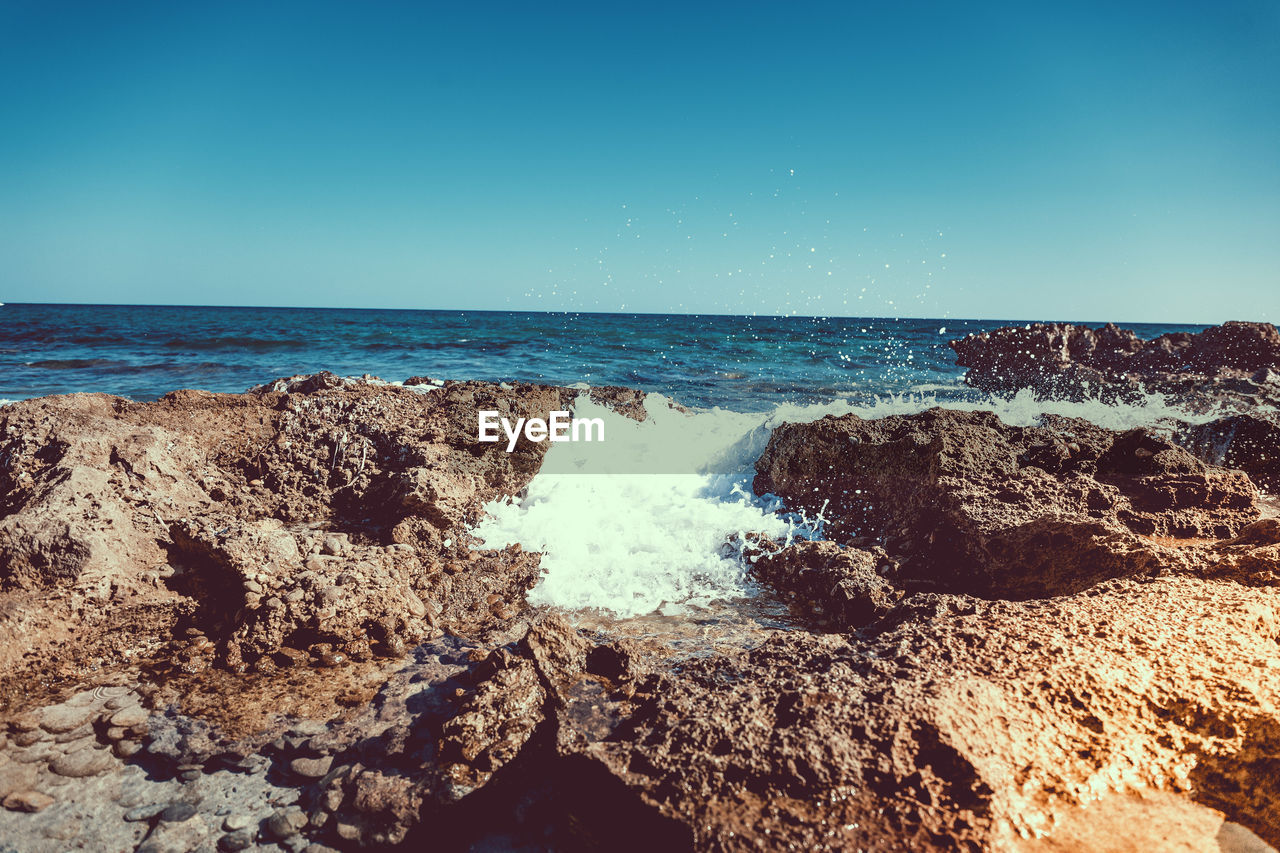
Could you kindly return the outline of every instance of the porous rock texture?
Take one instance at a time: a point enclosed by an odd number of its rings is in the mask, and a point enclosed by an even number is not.
[[[794,624],[759,643],[689,654],[651,630],[577,628],[572,614],[534,612],[523,602],[539,560],[519,547],[479,551],[466,532],[487,500],[518,493],[537,471],[545,445],[521,445],[513,455],[474,442],[478,409],[541,417],[576,394],[555,387],[423,382],[403,387],[318,376],[273,383],[243,396],[180,392],[146,405],[91,394],[36,400],[0,408],[0,554],[5,556],[0,615],[10,638],[0,660],[13,702],[0,728],[0,850],[63,851],[70,841],[102,850],[844,850],[1264,850],[1280,841],[1280,792],[1274,770],[1280,735],[1280,520],[1263,516],[1247,474],[1210,465],[1146,430],[1117,433],[1069,418],[1012,428],[988,413],[941,411],[869,422],[851,416],[777,428],[758,466],[757,487],[827,520],[827,541],[777,542],[746,532],[752,575],[791,606]],[[42,699],[44,674],[89,685]],[[611,392],[637,418],[638,396]]]
[[[967,384],[988,392],[1011,393],[1027,387],[1044,396],[1079,398],[1138,398],[1151,390],[1171,395],[1185,403],[1210,408],[1224,402],[1251,405],[1275,405],[1280,399],[1280,332],[1270,323],[1233,321],[1195,333],[1170,333],[1145,341],[1133,332],[1110,323],[1098,328],[1063,323],[1035,323],[973,334],[949,342],[961,367],[969,368],[965,378]]]
[[[1236,414],[1200,424],[1182,424],[1176,429],[1174,440],[1209,462],[1246,471],[1258,487],[1274,495],[1280,494],[1280,413],[1272,407],[1261,407],[1249,412]]]
[[[17,402],[0,409],[0,632],[8,638],[0,650],[0,678],[20,685],[32,673],[73,677],[111,660],[157,652],[174,638],[182,642],[180,666],[196,672],[216,660],[231,668],[271,671],[283,650],[364,660],[378,652],[394,654],[445,627],[468,634],[510,622],[537,575],[537,556],[516,549],[473,551],[465,531],[486,501],[518,493],[535,474],[547,445],[520,441],[514,452],[476,441],[477,410],[494,408],[507,418],[541,416],[566,407],[577,392],[543,386],[454,383],[428,390],[344,380],[321,373],[238,395],[179,390],[149,404],[98,394],[70,395]]]
[[[1117,434],[1079,419],[1046,416],[1041,426],[1017,427],[1004,424],[994,413],[934,409],[917,415],[865,420],[853,414],[778,427],[757,464],[756,492],[781,495],[791,508],[823,514],[830,538],[846,544],[880,543],[894,562],[893,579],[904,587],[1008,598],[1026,598],[1077,592],[1105,578],[1147,573],[1176,565],[1161,540],[1226,539],[1259,517],[1254,484],[1241,471],[1210,466],[1161,436],[1141,428]]]

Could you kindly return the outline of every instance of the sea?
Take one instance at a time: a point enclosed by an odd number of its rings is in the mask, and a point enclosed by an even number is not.
[[[973,332],[1030,321],[281,308],[9,304],[0,306],[0,398],[10,400],[71,392],[102,392],[145,401],[182,387],[237,393],[282,377],[322,371],[395,383],[416,375],[442,380],[527,381],[577,387],[623,385],[647,391],[645,422],[626,419],[579,395],[574,414],[606,421],[605,443],[552,445],[534,481],[517,497],[491,503],[471,532],[490,548],[515,543],[542,552],[542,576],[529,602],[644,630],[684,638],[702,650],[717,631],[731,638],[785,623],[750,577],[749,533],[779,540],[823,537],[824,518],[791,512],[776,496],[753,492],[754,465],[777,424],[850,413],[865,417],[910,414],[935,406],[990,409],[1010,424],[1032,425],[1046,413],[1083,417],[1115,429],[1209,418],[1184,412],[1156,394],[1137,402],[1042,400],[1025,390],[1011,397],[991,397],[967,388],[947,342]],[[1144,338],[1203,326],[1130,324]]]
[[[982,320],[347,309],[23,304],[0,305],[0,398],[15,399],[69,392],[104,392],[142,401],[180,387],[236,393],[278,377],[328,370],[340,375],[373,375],[390,382],[410,377],[628,386],[665,395],[686,406],[762,412],[783,403],[815,403],[841,398],[869,400],[883,394],[930,393],[949,398],[966,395],[948,340],[1028,320]],[[1128,324],[1144,338],[1174,331],[1200,331],[1201,326]]]

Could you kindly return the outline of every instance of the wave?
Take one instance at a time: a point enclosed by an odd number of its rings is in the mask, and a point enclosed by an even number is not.
[[[176,338],[167,341],[160,345],[167,349],[189,351],[242,350],[257,352],[268,352],[282,350],[300,350],[315,347],[315,341],[301,338],[266,338],[234,336],[194,338]]]
[[[54,370],[73,370],[106,367],[129,367],[128,363],[105,359],[56,359],[25,362],[23,366]]]
[[[64,370],[68,371],[83,370],[98,371],[108,380],[112,375],[146,373],[168,373],[177,376],[186,376],[235,371],[244,372],[252,369],[243,365],[204,361],[200,362],[169,361],[149,363],[138,363],[109,359],[58,359],[24,362],[22,366],[44,370]]]
[[[853,414],[867,419],[914,414],[934,407],[991,410],[1009,425],[1033,426],[1048,414],[1082,418],[1117,431],[1141,426],[1168,429],[1174,421],[1206,422],[1222,413],[1191,413],[1156,393],[1139,403],[1045,400],[1025,391],[1013,397],[942,401],[932,394],[884,394],[868,400],[841,399],[818,403],[784,403],[767,412],[745,413],[716,408],[683,410],[661,395],[649,394],[644,402],[650,417],[642,423],[627,419],[581,395],[574,405],[574,415],[604,420],[606,442],[553,444],[522,499],[491,503],[473,532],[492,548],[519,542],[542,553],[542,578],[529,596],[532,603],[624,617],[671,615],[754,594],[747,570],[750,555],[740,546],[748,532],[779,539],[822,536],[822,520],[788,515],[779,498],[753,493],[754,462],[763,451],[774,428],[785,422],[808,423],[829,415]]]

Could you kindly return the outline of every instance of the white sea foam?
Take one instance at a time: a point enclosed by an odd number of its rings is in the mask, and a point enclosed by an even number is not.
[[[1034,425],[1044,412],[1084,418],[1114,430],[1156,425],[1171,418],[1204,421],[1212,415],[1193,416],[1155,395],[1140,404],[1044,401],[1025,391],[1009,400],[993,399],[981,402],[939,401],[930,395],[888,395],[869,403],[842,401],[810,405],[784,404],[767,413],[739,413],[720,409],[680,411],[659,394],[648,395],[645,404],[650,416],[644,423],[629,420],[581,395],[574,407],[574,415],[605,420],[605,443],[560,443],[550,447],[541,470],[521,500],[492,503],[474,532],[491,548],[517,542],[543,553],[543,577],[530,596],[531,602],[569,609],[595,609],[623,616],[678,613],[689,607],[750,594],[743,555],[735,545],[746,532],[758,532],[777,538],[821,535],[821,523],[777,514],[782,504],[772,496],[755,496],[750,489],[754,463],[767,444],[772,429],[783,422],[810,422],[829,414],[854,413],[865,418],[912,414],[934,407],[992,410],[1011,425]]]

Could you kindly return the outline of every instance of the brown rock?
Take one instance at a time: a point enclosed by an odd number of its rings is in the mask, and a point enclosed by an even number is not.
[[[85,746],[55,758],[50,765],[50,770],[59,775],[72,778],[84,778],[98,775],[111,768],[114,764],[111,754],[105,750],[89,746]]]
[[[0,635],[16,628],[15,614],[26,613],[21,644],[0,647],[0,687],[20,696],[25,673],[75,678],[110,660],[124,660],[157,637],[181,634],[177,618],[198,626],[199,635],[173,661],[179,672],[199,673],[209,665],[207,650],[232,669],[250,668],[278,651],[297,633],[319,634],[339,649],[368,649],[367,625],[384,617],[401,643],[410,644],[439,626],[479,635],[502,624],[496,616],[473,606],[475,597],[496,592],[514,602],[537,580],[537,556],[490,551],[452,577],[447,589],[434,561],[445,540],[462,542],[485,502],[521,491],[537,471],[548,444],[521,442],[514,452],[475,440],[476,411],[493,407],[507,417],[542,417],[565,406],[578,392],[544,386],[460,382],[425,394],[406,388],[322,376],[285,380],[240,396],[180,391],[148,404],[100,395],[69,395],[16,402],[0,410],[0,452],[9,462],[0,474]],[[119,607],[82,606],[75,582],[87,571],[109,586]],[[330,533],[319,544],[330,554],[308,559],[315,537],[288,529],[295,521],[362,530],[362,535]],[[80,709],[47,712],[46,729],[58,735],[83,725]],[[425,597],[442,603],[437,613],[424,606]],[[405,547],[384,548],[385,539]]]
[[[55,734],[67,733],[79,728],[87,723],[94,714],[94,708],[87,706],[65,703],[45,708],[42,712],[40,718],[40,725],[45,731]]]
[[[1229,538],[1260,515],[1254,504],[1256,489],[1243,473],[1208,466],[1163,438],[1140,429],[1118,434],[1076,419],[1047,417],[1043,427],[1009,427],[993,413],[934,409],[917,415],[868,421],[852,415],[778,427],[757,464],[756,491],[784,496],[791,508],[825,513],[832,538],[844,542],[879,541],[897,564],[892,581],[916,589],[941,589],[1015,598],[1076,592],[1102,579],[1155,570],[1170,564],[1156,540]]]
[[[290,769],[298,776],[308,779],[319,779],[325,776],[329,771],[333,762],[332,756],[324,756],[319,758],[311,758],[301,757],[293,759],[290,763]]]
[[[37,770],[34,765],[15,762],[11,762],[0,766],[0,801],[11,794],[30,789],[37,783]]]
[[[4,807],[10,810],[34,813],[39,812],[51,805],[55,802],[54,798],[42,792],[34,790],[27,790],[10,794],[4,798],[3,803]]]
[[[1202,399],[1211,404],[1223,394],[1250,401],[1260,395],[1273,401],[1280,390],[1266,373],[1280,369],[1280,334],[1272,324],[1233,321],[1196,334],[1171,333],[1146,342],[1133,333],[1110,324],[1094,329],[1074,324],[1038,323],[973,334],[950,342],[960,366],[969,368],[966,383],[989,392],[1009,393],[1028,387],[1043,395],[1072,397],[1125,396],[1137,399],[1147,390],[1167,392],[1187,400]]]
[[[767,549],[752,564],[755,576],[772,587],[791,596],[793,610],[831,630],[848,630],[862,627],[887,614],[902,595],[880,575],[893,562],[884,554],[856,548],[843,548],[830,541],[800,541],[789,547],[777,550]]]
[[[1210,463],[1245,471],[1258,486],[1274,494],[1280,493],[1280,420],[1274,410],[1262,408],[1255,412],[1222,418],[1205,424],[1184,426],[1178,433],[1176,441]]]

